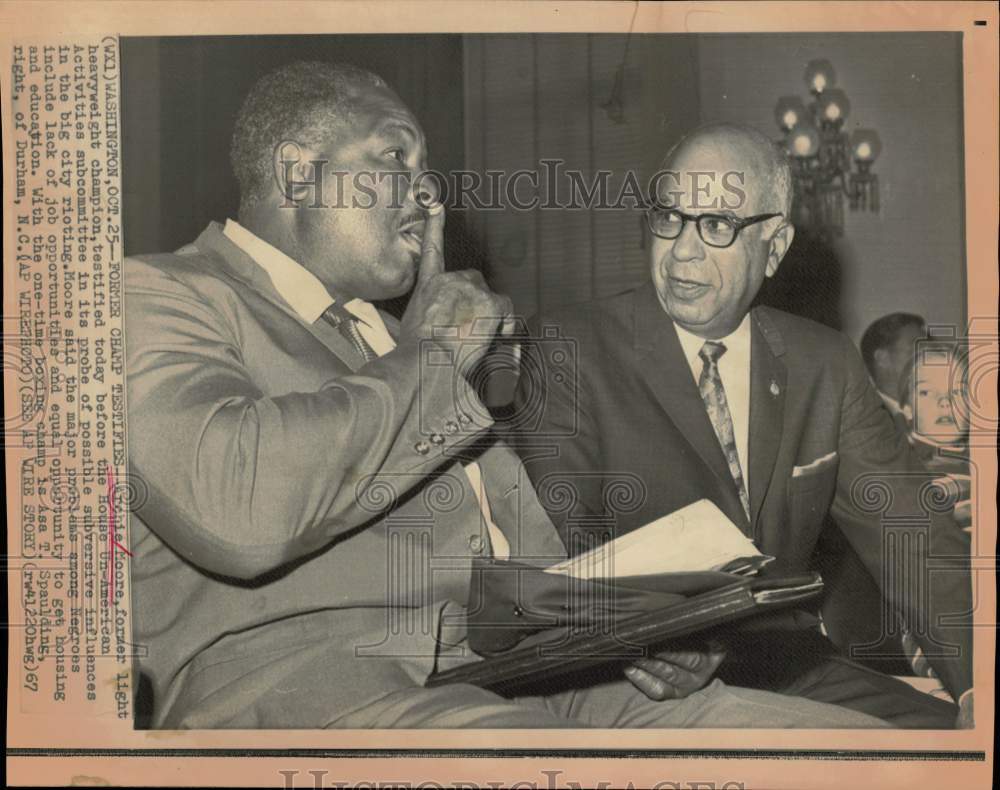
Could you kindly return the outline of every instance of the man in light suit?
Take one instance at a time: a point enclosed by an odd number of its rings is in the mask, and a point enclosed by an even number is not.
[[[488,554],[546,566],[565,553],[515,454],[490,435],[491,420],[464,376],[501,329],[510,302],[488,290],[479,273],[442,271],[443,207],[417,192],[415,175],[427,167],[424,136],[415,118],[379,77],[354,67],[299,62],[264,77],[249,94],[237,122],[231,156],[241,188],[239,220],[211,226],[192,244],[173,253],[130,259],[126,267],[128,440],[133,485],[143,493],[130,524],[134,640],[146,649],[138,665],[151,679],[155,728],[722,726],[765,721],[772,726],[879,726],[880,722],[812,703],[714,683],[682,699],[661,704],[624,679],[585,691],[510,701],[472,686],[422,687],[432,670],[471,659],[462,644],[473,557]],[[399,296],[414,291],[400,323],[378,312],[369,301]]]
[[[795,573],[813,566],[821,529],[830,514],[896,609],[921,626],[924,648],[955,701],[962,700],[962,725],[971,712],[971,629],[958,622],[971,610],[969,573],[960,569],[928,574],[922,545],[937,562],[967,560],[969,543],[947,513],[928,512],[920,491],[927,481],[870,382],[861,359],[846,337],[821,325],[773,309],[751,306],[765,278],[774,275],[792,240],[790,174],[786,158],[764,136],[748,128],[719,124],[705,127],[681,142],[667,157],[648,218],[651,282],[628,293],[539,316],[535,336],[544,339],[526,347],[520,384],[509,428],[535,487],[572,553],[617,531],[626,532],[702,498],[711,500],[765,553],[776,558],[769,571]],[[960,709],[833,655],[832,645],[814,628],[763,638],[734,651],[720,669],[723,676],[868,712],[903,727],[952,727]],[[892,498],[892,516],[908,516],[919,535],[892,555],[885,551],[882,492]],[[634,671],[639,682],[669,690],[671,667],[651,660]],[[632,480],[633,496],[614,501],[608,486],[615,480]],[[919,582],[922,595],[907,597],[901,579]],[[669,545],[648,550],[670,552]]]

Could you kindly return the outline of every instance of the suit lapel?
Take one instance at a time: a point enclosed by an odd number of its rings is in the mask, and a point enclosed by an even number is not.
[[[717,503],[726,514],[746,532],[749,526],[727,463],[682,349],[673,323],[663,310],[653,286],[650,284],[636,291],[634,331],[634,345],[638,359],[640,373],[669,417],[717,480],[721,498]]]
[[[229,275],[290,316],[355,373],[365,363],[353,346],[339,331],[322,319],[308,325],[291,306],[279,295],[266,271],[224,234],[220,224],[212,222],[195,242],[195,246],[218,261]]]
[[[755,308],[752,313],[750,418],[749,445],[749,473],[751,508],[751,522],[756,525],[764,499],[770,484],[781,439],[787,384],[787,369],[780,357],[785,352],[783,339],[764,308]]]

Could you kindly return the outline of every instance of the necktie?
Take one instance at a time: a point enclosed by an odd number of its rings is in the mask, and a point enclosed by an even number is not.
[[[703,366],[699,381],[699,390],[715,432],[726,458],[731,475],[736,485],[744,511],[750,518],[750,503],[741,468],[735,441],[734,427],[725,391],[718,369],[718,361],[727,349],[723,343],[712,341],[706,341],[698,353],[703,362]]]
[[[337,329],[352,345],[366,363],[376,359],[378,355],[375,352],[362,336],[357,325],[357,319],[340,305],[333,303],[322,313],[322,318]]]

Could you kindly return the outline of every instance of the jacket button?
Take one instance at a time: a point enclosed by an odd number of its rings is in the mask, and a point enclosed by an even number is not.
[[[479,535],[471,535],[468,540],[468,544],[471,551],[477,554],[482,554],[484,547],[484,543],[483,538]]]
[[[419,441],[414,445],[414,449],[418,454],[422,455],[426,455],[430,451],[430,447],[427,443],[423,441]]]
[[[440,445],[444,443],[445,439],[441,434],[436,433],[432,433],[429,438],[430,442],[435,445]]]
[[[445,423],[444,428],[445,433],[450,435],[456,433],[458,429],[458,425],[453,421],[450,420]]]

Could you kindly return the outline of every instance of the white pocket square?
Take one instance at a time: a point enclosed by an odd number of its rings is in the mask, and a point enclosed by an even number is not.
[[[834,460],[837,456],[837,452],[833,451],[815,460],[808,464],[801,466],[793,466],[792,477],[799,477],[814,472],[820,467]]]

